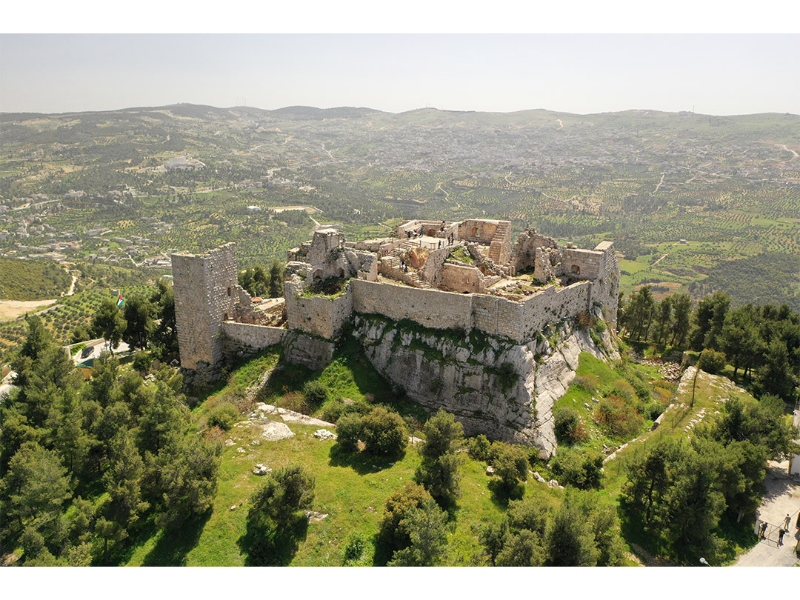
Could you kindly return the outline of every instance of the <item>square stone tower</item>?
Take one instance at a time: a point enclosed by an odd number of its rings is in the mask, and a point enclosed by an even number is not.
[[[216,367],[223,359],[222,341],[219,335],[221,322],[232,318],[238,294],[238,276],[234,242],[230,242],[204,255],[174,254],[172,258],[176,321],[182,368],[198,370]]]

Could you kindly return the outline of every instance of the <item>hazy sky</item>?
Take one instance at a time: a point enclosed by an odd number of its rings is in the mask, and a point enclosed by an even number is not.
[[[268,109],[300,104],[320,107],[365,106],[395,113],[427,106],[451,110],[506,111],[539,108],[584,114],[628,109],[687,110],[718,115],[776,112],[800,113],[800,34],[627,34],[149,34],[52,35],[0,34],[0,112],[63,112],[114,109],[137,106],[157,106],[181,102],[227,107],[243,104]]]

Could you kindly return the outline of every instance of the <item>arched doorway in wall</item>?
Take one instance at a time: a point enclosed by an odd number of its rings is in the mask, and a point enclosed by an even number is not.
[[[338,275],[340,278],[344,278],[345,276],[345,272],[343,268],[339,268],[338,271]]]
[[[580,266],[578,265],[572,265],[571,270],[574,275],[580,275]]]
[[[471,231],[471,236],[474,237],[479,237],[480,235],[480,231],[478,227],[473,227]]]
[[[313,271],[312,275],[312,279],[316,279],[321,278],[322,274],[322,270],[321,269],[317,269]]]

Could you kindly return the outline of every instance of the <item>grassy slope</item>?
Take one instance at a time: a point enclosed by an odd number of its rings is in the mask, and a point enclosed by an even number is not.
[[[251,473],[255,463],[263,463],[274,469],[300,462],[316,476],[316,497],[312,510],[330,515],[322,521],[311,523],[290,565],[341,565],[345,541],[352,532],[359,531],[371,538],[377,533],[386,498],[413,477],[420,460],[416,451],[410,447],[400,459],[380,459],[365,455],[339,454],[335,442],[315,439],[312,434],[319,427],[289,424],[296,437],[275,442],[263,441],[253,446],[251,442],[259,437],[257,427],[252,425],[236,427],[229,432],[234,444],[225,447],[219,475],[219,486],[210,515],[172,535],[150,529],[136,541],[127,561],[128,565],[162,564],[208,566],[246,565],[246,553],[242,547],[250,497],[263,479]],[[388,384],[365,363],[355,357],[352,348],[345,348],[325,370],[312,372],[287,365],[280,375],[272,379],[266,402],[278,401],[295,393],[305,380],[318,379],[328,384],[335,394],[359,401],[366,399],[387,402],[392,398]],[[477,524],[500,517],[504,506],[492,496],[485,473],[486,465],[470,459],[464,454],[466,461],[462,468],[462,496],[452,518],[446,564],[465,566],[480,549],[477,534]],[[269,352],[234,370],[225,386],[217,386],[193,412],[201,420],[206,409],[236,389],[254,384],[265,370],[278,362],[278,353]],[[532,479],[527,484],[528,492],[560,497],[560,492],[535,483]],[[397,405],[401,413],[423,416],[420,408],[406,401]]]
[[[321,521],[310,523],[288,565],[341,566],[345,544],[350,533],[361,532],[371,539],[377,532],[386,498],[413,477],[421,459],[411,446],[400,459],[380,459],[365,455],[339,454],[335,442],[318,440],[312,434],[319,427],[288,424],[296,435],[290,439],[252,444],[260,433],[255,425],[236,426],[227,436],[234,443],[225,447],[220,470],[218,490],[210,514],[172,535],[150,528],[136,540],[125,561],[128,565],[150,565],[245,566],[248,555],[244,546],[250,497],[263,480],[251,472],[256,463],[263,463],[274,469],[290,464],[302,463],[316,476],[316,497],[312,509],[329,515]],[[606,464],[602,487],[597,493],[605,501],[616,505],[624,479],[624,463],[645,447],[646,442],[657,436],[689,436],[691,422],[700,415],[711,416],[720,408],[722,399],[742,393],[723,378],[700,373],[693,408],[688,407],[692,389],[680,391],[662,427],[651,433],[646,420],[637,439]],[[297,394],[305,380],[319,379],[330,386],[334,394],[360,401],[393,402],[390,386],[363,360],[359,360],[354,348],[345,346],[326,369],[313,372],[291,366],[279,369],[263,399],[279,403]],[[462,495],[451,519],[445,565],[469,565],[481,550],[478,540],[479,524],[500,518],[506,506],[492,495],[485,472],[486,465],[464,455]],[[265,370],[280,364],[278,352],[267,352],[233,371],[227,383],[215,387],[193,411],[201,426],[204,412],[227,395],[257,382]],[[583,447],[601,448],[604,443],[617,446],[625,440],[609,438],[589,418],[583,402],[594,408],[590,392],[574,384],[556,405],[571,405],[580,412],[592,435]],[[582,354],[577,375],[596,375],[604,386],[619,385],[621,373],[587,354]],[[537,483],[531,477],[525,486],[526,494],[546,495],[558,504],[563,492]],[[404,415],[425,418],[420,408],[403,401],[397,406]],[[628,541],[646,546],[646,541],[628,533]],[[725,537],[736,540],[738,531],[731,530]]]

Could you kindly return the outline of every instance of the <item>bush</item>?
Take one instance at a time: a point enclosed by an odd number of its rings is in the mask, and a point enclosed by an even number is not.
[[[599,487],[603,462],[603,455],[593,449],[583,453],[569,449],[562,449],[551,461],[550,466],[553,473],[559,479],[559,483],[571,485],[583,489],[588,489],[594,487]]]
[[[463,440],[463,427],[461,423],[455,420],[454,415],[441,409],[426,422],[423,429],[425,436],[425,440],[419,449],[424,458],[434,459],[454,451]]]
[[[510,492],[518,485],[520,481],[526,481],[528,470],[528,459],[524,451],[517,447],[503,442],[493,442],[491,446],[491,452],[490,459],[496,475],[500,477],[503,487],[506,492]]]
[[[591,314],[585,311],[578,312],[576,319],[576,324],[580,330],[585,330],[594,327],[595,321]]]
[[[458,472],[458,468],[463,461],[463,457],[453,453],[448,453],[435,458],[425,458],[416,472],[416,478],[429,492],[434,499],[443,506],[453,505],[460,494],[460,481],[461,477]]]
[[[478,436],[468,439],[467,444],[470,455],[477,460],[484,461],[488,461],[490,457],[491,443],[485,435],[479,434]]]
[[[317,381],[308,381],[303,387],[303,393],[307,406],[312,409],[317,408],[326,402],[329,396],[329,391],[327,386],[321,382]]]
[[[562,407],[556,409],[553,414],[554,418],[554,428],[557,439],[561,442],[565,442],[570,443],[583,441],[587,438],[588,434],[577,411],[573,408],[569,407]]]
[[[596,375],[590,374],[584,374],[576,377],[573,384],[581,387],[588,392],[593,394],[598,392],[599,386],[599,379]]]
[[[645,406],[643,413],[645,419],[649,420],[654,421],[659,418],[665,409],[665,405],[659,402],[651,402]]]
[[[723,371],[726,365],[727,361],[726,357],[724,353],[715,351],[710,349],[704,349],[701,354],[698,365],[699,368],[711,374],[717,374]]]
[[[140,373],[145,373],[149,371],[152,366],[153,362],[153,358],[150,353],[146,352],[139,352],[135,354],[134,359],[132,363],[133,368]]]
[[[625,399],[617,395],[612,395],[602,399],[594,412],[595,420],[602,425],[606,426],[612,435],[621,437],[633,435],[640,429],[643,423],[643,419],[640,413],[631,405],[626,403]]]
[[[354,531],[348,537],[344,551],[344,558],[343,565],[349,565],[358,564],[364,556],[366,551],[370,544],[366,536],[362,533],[358,531]]]
[[[401,523],[406,517],[411,508],[419,507],[424,500],[431,499],[430,494],[420,485],[414,482],[407,482],[405,485],[387,498],[383,517],[380,526],[378,539],[385,552],[390,556],[396,551],[406,547],[411,543],[409,532]]]
[[[235,424],[239,417],[239,413],[235,406],[228,402],[224,402],[219,404],[210,410],[207,417],[207,423],[209,427],[218,427],[227,431]]]
[[[382,407],[375,407],[368,414],[361,418],[361,438],[365,443],[367,452],[378,455],[396,455],[404,450],[408,442],[408,433],[403,420],[401,416],[395,412],[391,412]]]
[[[505,392],[512,388],[518,379],[519,376],[511,363],[505,362],[501,366],[495,370],[495,374],[502,389]]]
[[[324,420],[335,423],[345,414],[350,414],[363,415],[368,413],[372,407],[364,402],[353,402],[346,404],[342,398],[337,398],[325,404],[319,416]]]
[[[310,508],[315,496],[315,478],[301,466],[287,466],[269,475],[264,483],[256,492],[251,499],[252,506],[248,514],[248,518],[260,521],[266,520],[280,526],[288,523],[299,510]]]
[[[361,418],[356,414],[352,413],[348,413],[339,418],[336,424],[337,442],[341,449],[345,451],[351,452],[355,450],[361,435],[362,427]]]

